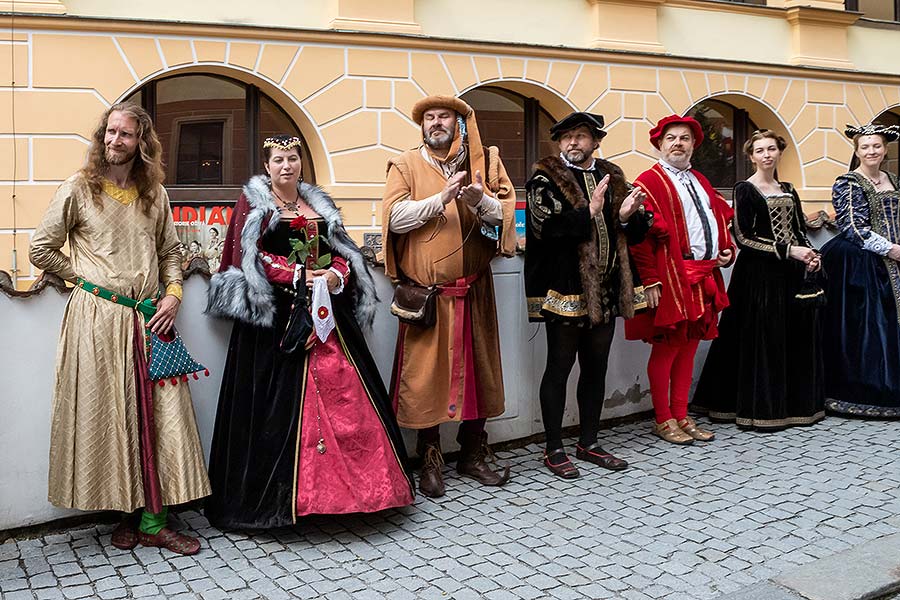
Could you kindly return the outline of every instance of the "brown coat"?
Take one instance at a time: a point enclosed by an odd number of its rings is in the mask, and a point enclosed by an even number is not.
[[[504,398],[497,319],[490,262],[498,253],[508,256],[515,250],[514,208],[515,192],[503,166],[499,164],[496,181],[490,187],[497,190],[495,197],[504,205],[499,244],[480,234],[479,219],[461,203],[452,202],[446,206],[444,214],[407,233],[397,234],[389,231],[389,217],[393,204],[400,200],[422,200],[442,191],[447,180],[438,169],[424,160],[418,150],[410,150],[389,162],[383,206],[383,235],[385,271],[392,279],[406,278],[422,285],[447,284],[474,274],[481,274],[468,291],[470,301],[474,367],[478,397],[478,417],[494,417],[504,412]],[[400,327],[391,391],[398,406],[398,423],[404,427],[420,429],[448,421],[461,419],[465,369],[459,370],[457,386],[451,385],[456,298],[442,294],[437,297],[437,322],[432,328]],[[484,159],[473,152],[472,163],[479,164]],[[453,386],[458,392],[450,398]]]

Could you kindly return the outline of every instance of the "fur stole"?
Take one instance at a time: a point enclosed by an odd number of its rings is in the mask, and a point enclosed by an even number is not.
[[[630,193],[631,187],[625,178],[622,170],[611,162],[596,158],[596,164],[601,171],[610,174],[610,187],[612,195],[612,209],[615,231],[610,233],[614,237],[619,265],[620,292],[618,301],[620,315],[627,319],[634,316],[633,300],[634,290],[626,237],[619,224],[618,212],[626,196]],[[602,321],[601,310],[601,276],[605,265],[599,265],[598,233],[596,228],[592,228],[591,238],[579,244],[579,272],[590,321],[594,326]],[[583,208],[589,205],[589,200],[582,191],[571,171],[558,156],[548,156],[534,165],[534,169],[545,173],[554,183],[573,208]]]
[[[274,293],[258,255],[259,242],[264,232],[278,226],[277,207],[272,199],[269,178],[260,175],[252,177],[242,190],[249,207],[243,229],[238,233],[242,252],[240,268],[233,266],[212,276],[208,295],[207,313],[216,316],[230,318],[264,327],[272,327],[275,315]],[[356,319],[363,328],[371,327],[378,302],[375,284],[366,262],[359,249],[345,230],[340,212],[330,197],[319,187],[300,181],[297,191],[307,204],[322,217],[327,225],[326,231],[320,233],[335,253],[347,260],[350,266],[352,286],[345,287],[344,294],[351,293]]]

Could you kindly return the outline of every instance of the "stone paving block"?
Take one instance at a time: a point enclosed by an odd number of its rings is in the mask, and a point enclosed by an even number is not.
[[[87,585],[80,586],[74,586],[62,589],[63,596],[68,599],[75,599],[86,598],[92,596],[94,592],[91,586]]]
[[[63,580],[73,589],[89,581],[99,595],[131,598],[140,586],[159,585],[160,596],[257,598],[324,597],[330,600],[372,592],[390,598],[441,599],[508,592],[521,599],[539,590],[547,597],[569,600],[586,598],[706,600],[869,541],[900,533],[900,503],[891,455],[897,445],[894,428],[885,423],[829,419],[816,426],[761,436],[729,426],[715,427],[729,443],[710,450],[669,447],[648,434],[646,423],[619,426],[603,435],[633,463],[631,470],[613,475],[586,467],[580,480],[566,482],[552,476],[540,466],[538,445],[507,453],[516,477],[503,489],[487,489],[447,472],[448,496],[437,501],[419,498],[415,507],[378,514],[306,518],[296,526],[264,532],[218,532],[195,510],[172,515],[203,538],[199,557],[178,557],[153,548],[124,552],[108,548],[112,525],[104,524],[0,545],[0,592],[32,591],[36,597],[60,600]],[[691,486],[685,486],[682,472],[691,471]],[[57,570],[67,573],[54,582]]]
[[[47,589],[39,589],[34,591],[35,595],[38,600],[63,600],[64,598],[61,590],[57,588],[49,588]]]

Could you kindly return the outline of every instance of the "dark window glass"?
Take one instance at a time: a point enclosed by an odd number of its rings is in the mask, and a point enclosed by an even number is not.
[[[261,95],[259,105],[259,124],[256,147],[260,154],[264,139],[277,134],[295,135],[302,138],[300,131],[288,115],[268,97]],[[301,148],[302,174],[303,180],[310,182],[315,181],[313,167],[307,147],[304,143]],[[261,172],[265,172],[263,167]]]
[[[164,161],[167,166],[167,182],[179,184],[189,184],[180,175],[182,151],[179,146],[182,141],[194,143],[194,139],[181,140],[181,135],[194,124],[207,125],[216,121],[221,130],[220,155],[221,178],[213,185],[239,185],[245,181],[249,172],[247,140],[246,85],[218,77],[202,75],[188,75],[161,80],[156,85],[155,123],[164,151]],[[189,183],[209,184],[208,180]]]
[[[541,108],[537,101],[500,88],[485,87],[472,90],[461,96],[475,111],[482,141],[485,146],[492,145],[499,148],[502,161],[514,186],[521,190],[530,175],[532,166],[540,157],[558,153],[557,145],[550,140],[549,128],[555,122],[547,112]]]
[[[745,111],[718,100],[708,100],[700,103],[690,110],[687,114],[698,120],[703,128],[704,142],[695,150],[691,161],[692,165],[709,179],[712,185],[730,199],[734,184],[749,177],[753,172],[752,164],[741,148],[752,131],[757,129]]]
[[[214,75],[180,75],[148,83],[125,100],[141,103],[152,116],[163,150],[163,159],[166,166],[166,183],[173,201],[187,202],[232,201],[240,194],[240,186],[253,175],[264,173],[261,150],[263,139],[276,133],[302,136],[299,129],[285,111],[253,85]],[[315,182],[314,172],[305,143],[301,150],[304,181]]]
[[[176,184],[185,184],[222,185],[223,149],[223,132],[224,122],[210,122],[188,123],[180,125],[178,135],[178,152]]]

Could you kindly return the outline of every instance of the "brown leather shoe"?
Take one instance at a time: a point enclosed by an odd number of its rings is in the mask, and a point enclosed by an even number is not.
[[[419,483],[419,489],[422,494],[428,497],[435,498],[441,497],[445,495],[445,487],[442,475],[442,468],[444,462],[439,444],[427,444],[424,446],[423,463],[420,470]]]
[[[654,425],[653,433],[662,439],[671,443],[681,445],[688,445],[693,443],[695,439],[680,429],[675,419],[671,419]]]
[[[679,428],[685,433],[694,439],[699,441],[708,442],[715,439],[715,434],[710,431],[704,430],[698,427],[695,421],[689,416],[677,422]]]
[[[470,477],[487,486],[502,486],[507,483],[510,477],[510,466],[502,466],[499,470],[495,471],[491,468],[486,459],[493,454],[486,441],[486,435],[480,436],[469,445],[464,438],[457,464],[457,474]]]

